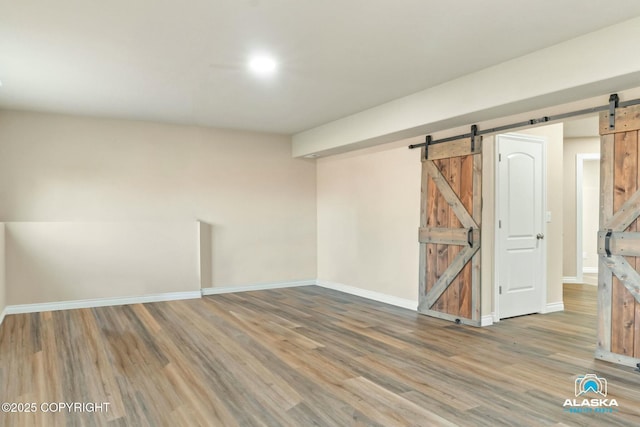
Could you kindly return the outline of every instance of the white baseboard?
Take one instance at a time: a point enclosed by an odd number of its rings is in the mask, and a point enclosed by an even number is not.
[[[593,274],[598,273],[598,268],[596,267],[583,267],[583,273],[589,274]]]
[[[493,314],[482,316],[481,319],[481,327],[489,326],[493,325],[494,321],[494,314],[492,313]]]
[[[492,312],[491,315],[494,324],[500,322],[500,317],[499,319],[498,313],[494,312]]]
[[[264,290],[313,285],[316,285],[316,280],[299,280],[301,281],[278,282],[274,282],[258,284],[254,284],[239,286],[227,286],[203,288],[201,289],[202,295],[211,295],[229,293]]]
[[[544,314],[556,312],[564,311],[564,305],[562,301],[559,302],[549,303],[548,303],[545,308],[543,312]]]
[[[580,283],[582,282],[577,280],[579,279],[578,278],[574,276],[570,276],[568,277],[563,277],[562,279],[563,283],[575,284]]]
[[[1,325],[4,319],[7,314],[7,311],[6,306],[0,313],[0,325]]]
[[[380,302],[416,311],[418,306],[418,301],[416,300],[405,299],[373,291],[363,289],[329,281],[317,280],[316,285],[326,288],[335,290]]]
[[[7,306],[4,310],[5,314],[16,314],[63,310],[109,306],[133,304],[168,301],[201,298],[201,291],[188,291],[186,292],[177,292],[125,297],[105,298],[55,302],[47,303],[25,304]]]

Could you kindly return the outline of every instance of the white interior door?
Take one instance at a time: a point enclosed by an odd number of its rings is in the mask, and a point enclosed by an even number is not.
[[[497,259],[498,311],[500,319],[543,311],[543,304],[545,275],[544,250],[544,184],[544,139],[530,136],[512,135],[498,135],[497,140],[498,155],[497,198],[497,214],[498,218],[496,255]]]

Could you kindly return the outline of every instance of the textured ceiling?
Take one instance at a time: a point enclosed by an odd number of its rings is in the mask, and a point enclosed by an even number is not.
[[[47,2],[32,0],[0,0],[0,108],[6,108],[171,122],[284,133],[294,133],[349,115],[495,64],[640,15],[640,3],[636,0],[539,0],[535,2],[492,0],[400,0],[396,1],[380,0],[182,0],[114,0],[110,1],[60,0]],[[271,52],[280,62],[279,74],[270,79],[258,79],[247,73],[245,65],[251,52]]]

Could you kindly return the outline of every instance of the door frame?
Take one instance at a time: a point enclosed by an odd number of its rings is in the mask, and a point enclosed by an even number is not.
[[[493,170],[494,178],[494,248],[493,267],[494,273],[493,292],[494,312],[492,313],[494,322],[500,322],[500,309],[499,304],[500,296],[499,292],[500,274],[500,253],[499,222],[500,192],[499,167],[500,143],[501,137],[506,137],[539,143],[542,150],[542,210],[543,234],[547,234],[547,172],[547,147],[548,139],[542,136],[513,133],[495,134],[495,147],[493,159],[494,166]],[[542,272],[541,276],[542,288],[540,306],[538,313],[545,313],[547,305],[547,239],[542,239],[541,244]]]
[[[583,250],[583,184],[582,186],[584,162],[586,160],[600,160],[600,153],[576,153],[576,230],[576,283],[584,283],[583,258],[582,254]]]

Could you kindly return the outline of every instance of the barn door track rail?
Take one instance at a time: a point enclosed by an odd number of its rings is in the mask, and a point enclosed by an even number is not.
[[[431,146],[448,142],[464,139],[468,140],[471,148],[471,152],[475,152],[475,144],[479,136],[505,132],[511,130],[548,122],[560,121],[568,118],[606,111],[609,111],[609,130],[615,129],[616,114],[615,109],[640,104],[640,99],[638,99],[621,102],[617,94],[611,94],[609,98],[609,103],[602,106],[594,107],[561,114],[541,117],[497,127],[479,130],[477,125],[472,125],[469,133],[434,140],[430,134],[425,137],[425,142],[416,144],[412,144],[407,147],[413,149],[424,147],[429,147],[425,152],[426,158],[431,158]]]

